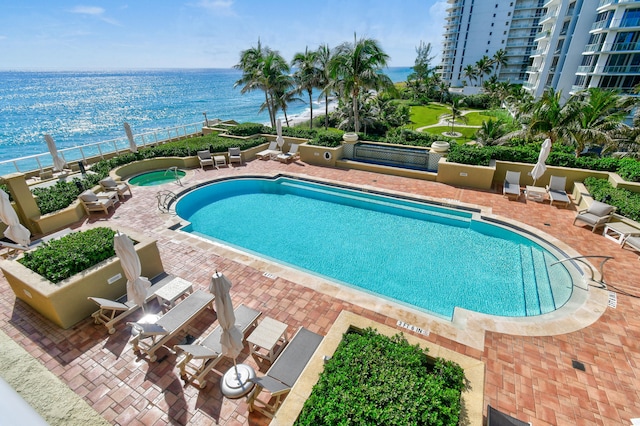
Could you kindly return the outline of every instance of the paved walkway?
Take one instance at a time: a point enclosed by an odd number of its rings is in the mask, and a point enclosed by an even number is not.
[[[629,424],[631,418],[640,417],[640,317],[637,313],[640,307],[638,296],[638,255],[584,228],[572,225],[575,210],[520,200],[508,201],[497,191],[482,191],[453,187],[442,184],[359,171],[315,167],[299,162],[286,165],[271,161],[256,160],[239,167],[189,172],[183,182],[188,185],[224,176],[286,172],[426,196],[455,200],[485,206],[495,214],[511,218],[555,236],[584,255],[610,255],[616,258],[605,267],[605,279],[617,292],[617,307],[607,308],[599,320],[586,328],[566,334],[537,337],[508,335],[496,332],[487,332],[481,350],[437,334],[438,322],[426,316],[415,319],[432,325],[430,336],[414,335],[486,362],[485,403],[537,425],[596,425]],[[113,336],[87,319],[68,330],[61,330],[15,298],[4,277],[0,277],[0,329],[73,390],[109,422],[118,425],[181,425],[185,424],[264,425],[269,420],[260,414],[249,413],[244,399],[230,400],[221,395],[215,375],[210,376],[210,385],[204,390],[184,385],[175,366],[175,355],[159,352],[159,362],[151,363],[136,356],[128,343],[130,335],[126,326],[121,325]],[[234,304],[243,303],[288,324],[290,333],[302,325],[324,336],[341,311],[347,310],[396,328],[396,319],[386,306],[365,305],[351,292],[318,291],[306,285],[304,275],[279,274],[284,268],[169,229],[177,218],[157,211],[155,194],[159,189],[180,190],[174,183],[160,187],[134,188],[133,196],[122,203],[108,216],[98,214],[81,224],[80,228],[104,222],[113,226],[134,228],[157,239],[165,270],[193,282],[198,288],[206,288],[211,275],[217,268],[235,283],[231,291]],[[215,313],[205,312],[188,330],[194,337],[207,333],[216,323]],[[238,358],[264,373],[269,365],[258,364],[245,350]],[[226,359],[217,365],[221,372],[232,366]],[[574,359],[584,364],[584,372],[571,366]]]

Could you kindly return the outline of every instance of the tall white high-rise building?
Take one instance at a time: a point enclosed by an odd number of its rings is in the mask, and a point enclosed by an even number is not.
[[[535,39],[541,28],[539,21],[545,15],[544,0],[447,0],[450,5],[446,20],[440,72],[443,79],[455,87],[466,85],[478,85],[480,80],[470,81],[465,76],[465,68],[470,65],[474,66],[484,55],[490,58],[499,50],[503,49],[506,53],[507,64],[499,67],[497,78],[501,81],[508,81],[512,83],[524,83],[527,79],[527,70],[531,64],[531,55],[535,48]]]
[[[548,11],[542,22],[542,30],[538,39],[538,48],[534,56],[529,78],[524,87],[537,97],[542,94],[545,89],[550,87],[562,92],[564,99],[570,94],[589,87],[598,87],[618,90],[623,93],[631,93],[640,82],[640,0],[584,0],[580,1],[550,0],[545,5]]]

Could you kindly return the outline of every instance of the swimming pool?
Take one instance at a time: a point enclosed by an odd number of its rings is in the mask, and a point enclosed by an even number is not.
[[[129,179],[129,183],[133,185],[144,186],[153,186],[178,181],[186,175],[186,171],[178,170],[168,169],[166,170],[157,170],[143,173],[135,176]]]
[[[445,207],[437,204],[299,179],[273,178],[235,178],[212,183],[186,193],[176,205],[177,215],[191,223],[182,230],[212,239],[297,267],[342,283],[448,319],[452,318],[455,307],[493,315],[515,317],[535,316],[555,311],[570,298],[573,288],[572,275],[563,264],[550,265],[563,255],[545,242],[514,228],[484,220],[477,210]]]

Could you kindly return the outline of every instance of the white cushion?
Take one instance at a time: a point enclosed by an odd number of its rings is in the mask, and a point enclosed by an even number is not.
[[[86,190],[88,191],[84,191],[80,196],[81,200],[85,201],[86,202],[94,202],[98,201],[98,199],[97,195],[90,190]]]
[[[599,217],[605,216],[611,213],[614,209],[614,207],[609,205],[608,204],[597,201],[593,201],[593,202],[588,209],[587,212]]]
[[[105,187],[110,187],[108,188],[117,187],[117,183],[110,177],[108,177],[103,179],[99,182]]]

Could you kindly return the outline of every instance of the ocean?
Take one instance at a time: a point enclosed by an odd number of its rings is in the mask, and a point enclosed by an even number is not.
[[[269,122],[268,114],[258,112],[265,96],[259,91],[243,94],[233,85],[241,76],[241,72],[234,69],[174,69],[170,70],[36,72],[26,71],[0,71],[0,162],[21,157],[48,152],[43,135],[50,134],[60,149],[125,137],[123,123],[128,121],[134,134],[195,123],[203,122],[205,112],[208,119],[231,119],[241,122]],[[386,68],[385,73],[395,82],[405,81],[412,69],[408,67]],[[288,116],[303,116],[309,112],[308,105],[301,101],[288,107]],[[9,165],[0,164],[0,174],[16,171]],[[315,104],[313,113],[325,110],[320,104]]]

